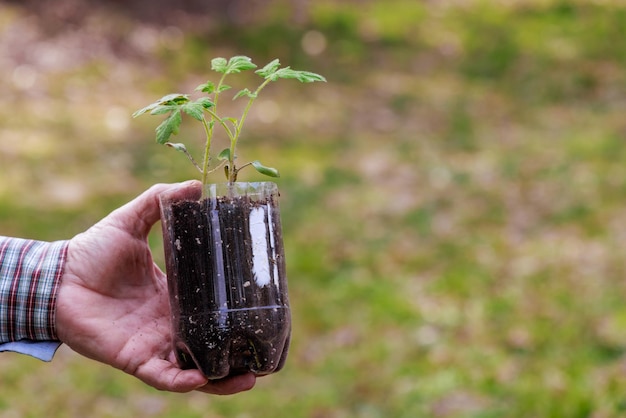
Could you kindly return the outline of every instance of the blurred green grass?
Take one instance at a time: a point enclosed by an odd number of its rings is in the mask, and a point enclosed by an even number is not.
[[[50,29],[18,5],[0,5],[3,101],[0,111],[0,233],[49,240],[70,238],[155,182],[179,181],[196,175],[182,157],[153,143],[153,120],[128,120],[131,112],[168,91],[187,91],[204,80],[211,56],[245,54],[262,63],[278,56],[284,63],[324,74],[330,82],[322,86],[283,85],[268,91],[260,108],[273,111],[253,116],[239,158],[261,158],[266,164],[279,167],[283,175],[279,181],[294,324],[293,347],[285,370],[260,380],[254,391],[227,398],[159,393],[128,376],[62,349],[50,365],[9,353],[0,357],[0,416],[183,417],[619,417],[626,413],[626,302],[625,273],[626,173],[624,139],[626,131],[626,6],[618,2],[551,1],[485,2],[416,2],[396,1],[310,2],[305,20],[297,24],[289,19],[287,2],[269,2],[264,16],[243,26],[213,24],[190,29],[137,21],[122,13],[95,9],[84,23]],[[158,263],[162,264],[159,232],[150,237]],[[191,142],[195,132],[182,129],[180,141]],[[22,46],[13,33],[28,34]]]

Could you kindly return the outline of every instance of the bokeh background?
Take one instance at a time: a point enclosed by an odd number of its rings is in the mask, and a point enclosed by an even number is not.
[[[626,2],[545,0],[488,1],[468,0],[235,1],[77,0],[18,1],[0,1],[0,230],[2,234],[46,240],[69,239],[153,184],[198,177],[183,155],[154,143],[155,117],[131,120],[130,113],[169,92],[188,92],[208,78],[211,57],[244,54],[261,65],[277,57],[286,65],[325,74],[329,83],[310,85],[285,80],[266,89],[250,116],[239,154],[241,160],[259,159],[281,169],[281,201],[294,325],[292,349],[284,371],[261,379],[253,391],[230,397],[161,393],[116,370],[81,357],[64,346],[50,364],[15,354],[0,355],[0,417],[332,417],[620,417],[626,408]],[[178,139],[194,150],[202,133],[184,124]],[[162,265],[161,235],[156,227],[151,237],[157,262]],[[261,180],[248,170],[244,180]]]

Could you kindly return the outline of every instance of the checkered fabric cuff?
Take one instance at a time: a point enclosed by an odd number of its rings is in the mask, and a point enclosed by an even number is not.
[[[13,342],[22,340],[39,341],[58,341],[55,326],[56,297],[66,258],[69,241],[45,242],[4,237],[0,237],[0,343]]]

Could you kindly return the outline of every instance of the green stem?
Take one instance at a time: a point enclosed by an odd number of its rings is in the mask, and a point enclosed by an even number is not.
[[[203,161],[202,170],[202,182],[203,186],[207,185],[209,171],[210,157],[210,152],[212,136],[212,126],[209,125],[203,116],[202,121],[206,136],[206,143]],[[203,188],[203,194],[204,192],[204,187]]]
[[[223,73],[216,87],[214,94],[214,108],[218,107],[217,106],[217,103],[220,92],[221,86],[222,86],[227,74],[228,73]]]
[[[234,135],[228,125],[224,122],[220,116],[211,109],[207,109],[207,112],[211,115],[214,120],[217,120],[218,124],[219,122],[225,130],[228,136],[232,143],[232,141],[234,137]]]
[[[242,128],[251,107],[253,103],[262,89],[273,80],[268,78],[262,83],[250,97],[243,112],[241,117],[235,127],[235,131],[234,136],[229,134],[231,140],[229,158],[229,164],[230,174],[229,183],[235,183],[237,178],[238,169],[236,169],[234,161],[235,157],[235,152],[238,140],[241,133]]]
[[[224,81],[227,74],[228,73],[224,73],[221,77],[215,89],[214,94],[213,105],[212,109],[207,109],[207,112],[211,115],[212,121],[218,121],[223,127],[226,131],[228,136],[232,141],[232,134],[230,129],[222,119],[217,113],[217,108],[220,91]],[[203,184],[206,184],[206,176],[209,174],[207,169],[203,174]],[[207,147],[204,152],[206,152],[205,157],[208,157],[209,150],[209,146],[207,141]],[[210,135],[212,136],[213,125],[211,123],[210,130]],[[206,130],[206,123],[205,128]],[[210,141],[210,139],[207,140]]]

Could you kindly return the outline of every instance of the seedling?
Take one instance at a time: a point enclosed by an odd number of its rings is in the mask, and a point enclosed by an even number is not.
[[[168,115],[156,129],[156,141],[184,153],[201,174],[203,185],[207,184],[210,173],[223,166],[228,183],[236,182],[239,171],[250,165],[260,173],[272,177],[279,177],[279,170],[266,166],[257,160],[239,166],[235,164],[237,147],[243,127],[252,105],[258,97],[260,92],[271,82],[281,79],[295,79],[304,83],[326,81],[323,76],[311,72],[294,70],[289,67],[281,67],[278,58],[272,61],[262,68],[254,72],[264,80],[253,90],[245,88],[233,95],[232,100],[247,98],[247,101],[239,118],[224,116],[218,112],[218,102],[224,92],[232,88],[225,83],[227,76],[258,68],[247,56],[235,56],[227,60],[223,58],[214,58],[211,62],[211,69],[221,75],[217,83],[209,81],[198,86],[195,91],[203,93],[202,97],[192,100],[189,94],[168,94],[155,102],[133,113],[133,118],[146,113],[153,115]],[[171,136],[178,134],[184,114],[202,123],[205,134],[205,145],[202,163],[198,164],[184,144],[170,142]],[[217,154],[218,165],[211,167],[215,158],[212,153],[212,142],[216,125],[221,126],[229,139],[229,146]]]
[[[291,317],[288,299],[277,185],[271,182],[236,183],[238,174],[244,167],[251,166],[259,172],[272,177],[279,177],[278,170],[255,161],[236,166],[237,148],[247,116],[258,95],[269,83],[282,79],[295,79],[306,83],[326,80],[318,74],[281,67],[277,58],[259,70],[249,57],[235,56],[229,59],[216,58],[211,61],[211,69],[221,75],[217,82],[208,81],[195,88],[200,98],[192,99],[189,94],[169,94],[134,113],[133,118],[146,113],[167,116],[156,128],[156,140],[185,154],[202,175],[202,195],[176,196],[165,193],[160,196],[161,217],[173,330],[173,346],[179,363],[185,368],[198,367],[210,380],[247,372],[263,375],[277,372],[284,366],[291,334]],[[231,87],[225,83],[228,76],[253,69],[262,80],[254,90],[245,88],[233,94],[232,99],[244,102],[239,118],[224,116],[218,103]],[[183,143],[169,142],[172,135],[178,134],[183,118],[188,116],[202,123],[206,139],[202,161],[199,165]],[[214,155],[212,148],[214,133],[224,131],[229,145]],[[209,173],[223,167],[227,181],[226,185],[208,183]]]

